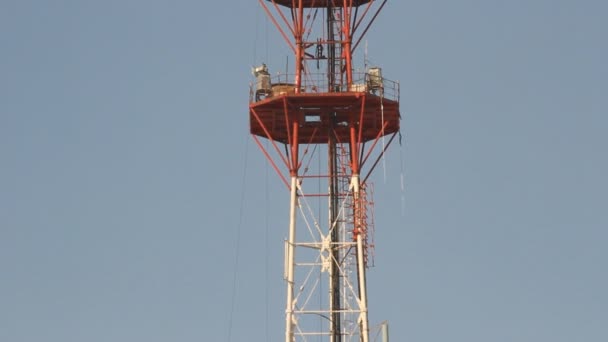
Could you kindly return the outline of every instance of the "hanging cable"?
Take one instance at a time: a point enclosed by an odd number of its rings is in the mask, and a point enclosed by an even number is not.
[[[269,20],[267,16],[263,16],[265,17],[264,25],[265,23],[265,62],[270,65],[271,61],[269,58],[269,46],[268,41],[269,43],[269,31],[268,27],[269,25]]]
[[[255,25],[254,42],[253,47],[252,66],[258,65],[258,54],[257,56],[258,49],[257,49],[259,41],[260,21],[259,17],[260,15],[260,10],[256,5]],[[267,16],[264,16],[265,20],[264,21],[264,58],[262,62],[266,64],[270,64],[269,55],[269,43],[268,45],[269,38],[269,34],[268,25],[269,21]]]
[[[402,139],[403,137],[401,131],[401,125],[399,131],[400,159],[400,175],[401,197],[401,214],[403,218],[405,215],[405,181],[404,158],[404,147],[402,143]]]
[[[270,200],[269,183],[269,167],[268,163],[265,163],[265,249],[265,270],[264,268],[265,277],[265,341],[270,341],[269,336],[269,240],[269,204]],[[270,142],[266,141],[266,149],[270,148],[269,147],[269,143]]]
[[[236,229],[235,254],[233,269],[233,277],[231,297],[231,302],[229,316],[229,321],[227,338],[227,342],[231,342],[233,322],[234,320],[234,313],[236,304],[239,266],[240,260],[240,246],[243,217],[245,198],[248,151],[249,140],[247,136],[244,145],[244,161],[242,178],[239,217]]]
[[[252,66],[255,66],[257,63],[257,50],[258,40],[259,20],[259,8],[258,10],[256,6],[255,25],[255,29],[253,45],[253,47]]]
[[[382,87],[380,90],[380,105],[381,111],[382,133],[382,156],[383,168],[384,184],[386,184],[386,162],[385,155],[386,147],[384,129],[385,125],[384,116],[384,109],[383,102],[384,94],[384,90]]]

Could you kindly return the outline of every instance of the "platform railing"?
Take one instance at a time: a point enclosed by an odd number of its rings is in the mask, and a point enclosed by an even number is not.
[[[349,88],[345,85],[332,87],[331,90],[327,79],[327,75],[323,73],[304,75],[301,84],[300,93],[312,94],[316,93],[320,94],[338,92],[364,92],[376,95],[394,101],[399,101],[400,94],[400,89],[399,82],[393,81],[383,77],[379,77],[368,73],[361,72],[353,73],[353,82]],[[250,102],[256,102],[268,98],[295,93],[295,74],[289,74],[279,73],[269,77],[271,82],[257,82],[250,87]],[[265,88],[260,88],[259,84],[266,84]]]

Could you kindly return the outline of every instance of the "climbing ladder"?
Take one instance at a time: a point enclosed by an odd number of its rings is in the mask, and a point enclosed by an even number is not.
[[[330,50],[333,50],[333,56],[334,56],[332,64],[328,66],[331,69],[327,73],[331,73],[329,90],[336,92],[343,91],[346,89],[340,89],[340,85],[344,84],[343,79],[344,58],[343,53],[342,44],[344,37],[342,29],[344,24],[343,13],[343,9],[340,7],[332,7],[329,11],[329,19],[330,31],[329,40]]]

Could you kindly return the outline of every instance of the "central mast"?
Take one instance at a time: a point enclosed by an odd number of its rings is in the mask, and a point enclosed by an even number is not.
[[[341,342],[341,316],[339,312],[341,308],[340,299],[341,284],[339,272],[338,260],[340,260],[339,249],[337,248],[340,238],[338,229],[333,229],[330,234],[331,240],[331,245],[334,246],[331,251],[332,257],[329,280],[330,312],[332,312],[330,324],[330,342]],[[326,24],[328,43],[327,69],[328,87],[330,91],[339,91],[339,80],[341,80],[341,58],[336,58],[340,44],[336,44],[336,41],[341,41],[340,36],[337,40],[335,35],[341,33],[341,26],[337,19],[341,17],[339,9],[334,8],[331,2],[328,2],[326,13]],[[336,120],[336,113],[330,113],[330,125],[328,135],[328,142],[329,202],[328,227],[331,227],[333,222],[338,222],[339,206],[338,165],[336,140],[332,132],[335,128]],[[336,32],[336,26],[338,26],[338,32]]]

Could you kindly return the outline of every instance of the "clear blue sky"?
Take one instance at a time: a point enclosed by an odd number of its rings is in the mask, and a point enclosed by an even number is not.
[[[282,64],[286,55],[255,1],[50,1],[0,0],[0,342],[227,341],[238,226],[242,227],[235,310],[232,316],[231,341],[282,341],[283,331],[282,241],[286,233],[288,195],[247,134],[248,88],[252,63]],[[387,77],[401,81],[404,145],[393,149],[387,160],[386,179],[376,178],[376,267],[369,272],[371,323],[390,320],[392,341],[433,342],[537,342],[608,341],[608,179],[608,43],[608,2],[599,0],[457,1],[392,1],[368,36],[371,60],[382,66]],[[401,152],[405,162],[405,210],[399,188]]]

